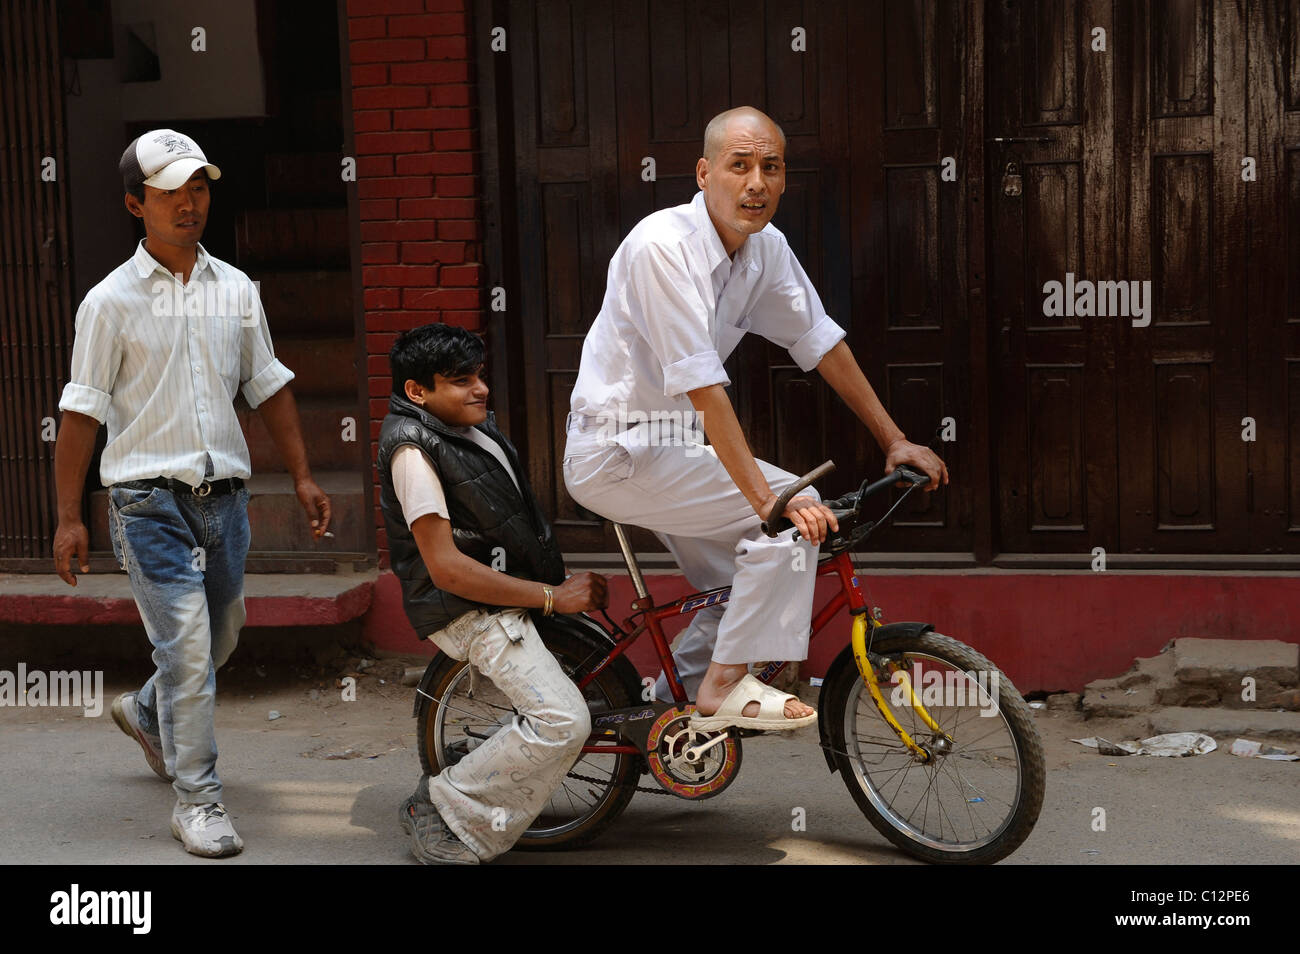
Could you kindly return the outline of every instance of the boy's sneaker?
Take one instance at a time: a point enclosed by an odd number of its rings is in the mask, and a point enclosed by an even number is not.
[[[167,773],[162,748],[161,739],[143,730],[140,724],[136,702],[137,693],[129,692],[117,696],[112,703],[111,710],[112,719],[122,732],[136,740],[143,750],[148,765],[159,777],[168,782],[175,781],[174,776]]]
[[[181,841],[186,851],[192,854],[208,857],[222,857],[241,852],[244,844],[236,832],[222,803],[212,803],[204,805],[185,804],[178,801],[174,809],[171,821],[171,830],[174,837]]]
[[[400,810],[400,821],[403,829],[411,838],[413,855],[424,864],[445,864],[476,865],[480,863],[478,858],[445,824],[428,795],[428,775],[422,777],[414,794],[406,799]]]

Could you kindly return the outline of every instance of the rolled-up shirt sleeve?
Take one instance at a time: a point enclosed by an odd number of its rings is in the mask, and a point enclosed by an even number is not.
[[[689,272],[680,248],[651,244],[637,251],[629,263],[628,312],[637,329],[649,344],[663,371],[665,395],[674,398],[701,387],[730,383],[710,333],[709,313]]]
[[[845,337],[845,331],[827,315],[817,292],[785,239],[781,236],[781,249],[771,266],[775,272],[764,293],[755,304],[751,312],[751,330],[787,350],[795,362],[805,372],[815,369],[827,352]]]
[[[275,357],[268,325],[256,286],[252,286],[250,312],[243,316],[240,355],[240,373],[241,389],[250,408],[256,408],[293,379],[295,375]]]
[[[112,392],[122,360],[122,350],[118,327],[100,303],[88,297],[79,308],[75,323],[75,335],[69,379],[63,390],[59,404],[59,410],[77,412],[93,418],[102,424],[106,420],[112,397]]]

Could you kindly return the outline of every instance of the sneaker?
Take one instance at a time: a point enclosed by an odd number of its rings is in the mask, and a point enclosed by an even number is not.
[[[448,828],[428,796],[428,776],[423,776],[414,794],[406,799],[400,810],[400,819],[403,830],[411,837],[413,854],[422,863],[427,865],[436,864],[475,865],[480,863],[478,857]]]
[[[171,830],[174,837],[181,841],[188,853],[208,857],[221,857],[236,854],[243,850],[243,842],[235,831],[223,804],[218,802],[204,805],[185,804],[178,801],[174,809],[171,822]]]
[[[135,692],[121,694],[115,698],[111,707],[112,719],[123,733],[135,739],[142,748],[149,767],[163,780],[171,782],[176,779],[166,771],[161,739],[145,731],[140,725]]]

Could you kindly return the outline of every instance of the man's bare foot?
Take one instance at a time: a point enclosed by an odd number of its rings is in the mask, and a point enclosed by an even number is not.
[[[702,716],[710,716],[716,713],[726,699],[748,672],[748,666],[744,664],[726,665],[712,662],[700,685],[696,700],[696,712]],[[791,698],[785,702],[784,715],[786,719],[795,719],[814,714],[815,710],[797,699]],[[751,718],[758,716],[760,707],[758,702],[750,702],[742,709],[742,715]]]

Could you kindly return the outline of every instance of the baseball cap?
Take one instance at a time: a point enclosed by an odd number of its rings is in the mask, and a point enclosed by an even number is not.
[[[210,179],[218,179],[221,175],[220,169],[207,161],[205,155],[193,139],[169,129],[156,129],[140,135],[124,151],[119,166],[127,190],[142,184],[169,191],[179,188],[200,168],[205,168]]]

